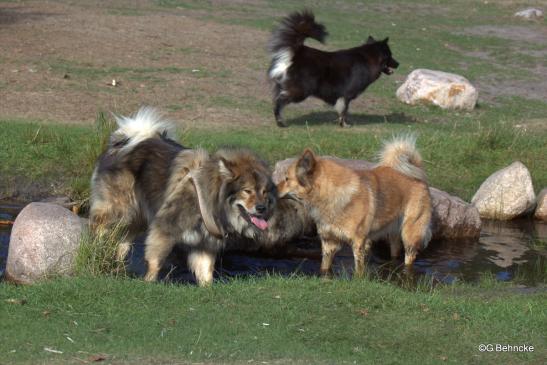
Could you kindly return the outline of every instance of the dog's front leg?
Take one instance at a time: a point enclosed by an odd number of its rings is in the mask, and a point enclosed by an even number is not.
[[[194,274],[197,282],[199,286],[207,286],[212,284],[213,280],[214,264],[215,264],[216,254],[208,251],[202,250],[192,250],[188,256],[188,265],[190,269]]]
[[[335,105],[335,109],[338,113],[339,117],[339,124],[342,128],[346,128],[351,127],[351,126],[352,125],[347,122],[347,114],[349,106],[349,100],[346,99],[342,97],[338,98]]]
[[[341,246],[339,242],[323,239],[322,240],[322,259],[320,271],[322,276],[328,277],[332,276],[332,263],[336,253],[340,250]]]
[[[354,258],[354,277],[360,278],[363,277],[365,268],[365,261],[372,244],[369,238],[362,239],[360,238],[356,238],[351,241]]]

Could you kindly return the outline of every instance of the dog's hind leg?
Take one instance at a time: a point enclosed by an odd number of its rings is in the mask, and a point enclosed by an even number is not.
[[[156,281],[160,270],[165,260],[172,250],[176,242],[171,235],[165,232],[156,224],[152,224],[145,241],[145,257],[148,267],[145,277],[145,281]]]
[[[320,270],[322,275],[327,277],[332,276],[332,263],[336,253],[340,250],[341,246],[338,242],[329,240],[321,239],[322,249],[322,259],[321,266]]]
[[[401,240],[400,233],[396,232],[398,233],[394,233],[388,234],[387,240],[388,240],[390,248],[390,252],[391,260],[394,261],[399,257],[401,250],[403,246]]]
[[[282,128],[287,127],[287,124],[285,124],[282,118],[281,114],[282,110],[285,106],[289,104],[289,101],[285,98],[281,96],[279,96],[274,99],[274,114],[277,126]]]
[[[401,235],[405,252],[405,265],[410,266],[414,263],[418,251],[426,247],[431,237],[430,223],[431,215],[431,211],[419,209],[414,211],[407,209],[401,229]]]
[[[339,97],[341,98],[338,98],[335,105],[335,109],[337,112],[339,116],[339,125],[344,128],[352,127],[351,126],[351,124],[347,122],[347,114],[349,106],[349,100],[343,97]]]
[[[208,251],[202,250],[192,250],[188,256],[188,265],[190,269],[194,274],[197,282],[199,286],[207,286],[211,284],[213,280],[214,264],[215,264],[216,254]]]

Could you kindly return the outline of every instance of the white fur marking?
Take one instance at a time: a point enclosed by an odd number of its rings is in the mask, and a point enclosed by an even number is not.
[[[152,107],[141,107],[133,117],[116,116],[116,120],[119,127],[113,134],[114,137],[124,137],[129,138],[128,143],[121,148],[122,151],[126,151],[130,150],[139,143],[146,139],[156,137],[160,134],[165,133],[168,138],[175,139],[173,126],[169,121],[165,120],[160,112],[156,109]]]
[[[185,244],[190,245],[196,245],[201,242],[202,238],[202,236],[197,231],[193,230],[188,230],[183,232],[182,236],[182,240]]]
[[[340,114],[344,111],[346,104],[344,98],[340,97],[342,98],[338,98],[335,105],[335,110]]]
[[[188,264],[194,274],[199,285],[203,286],[212,283],[213,279],[213,272],[215,257],[211,254],[204,252],[196,251],[192,251],[188,256]]]
[[[273,60],[273,64],[270,71],[269,75],[271,79],[279,79],[279,81],[284,81],[287,77],[287,72],[292,63],[293,54],[291,50],[287,48],[285,48],[273,54],[272,58]]]

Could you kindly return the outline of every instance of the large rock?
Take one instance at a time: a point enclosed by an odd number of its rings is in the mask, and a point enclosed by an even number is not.
[[[533,209],[535,202],[535,195],[532,183],[531,175],[525,165],[518,161],[509,166],[496,172],[487,178],[481,185],[471,200],[472,204],[477,207],[482,218],[505,220],[513,219],[526,213]]]
[[[529,8],[517,12],[513,15],[527,20],[537,20],[543,18],[544,14],[542,10],[535,8]]]
[[[438,71],[423,69],[417,69],[410,73],[405,81],[399,88],[396,93],[397,98],[403,102],[411,105],[422,104],[433,104],[445,109],[460,109],[471,110],[475,107],[478,97],[478,92],[474,86],[465,78],[455,74]]]
[[[448,239],[475,238],[479,237],[481,228],[481,222],[478,210],[473,206],[456,197],[438,189],[431,187],[430,190],[433,208],[432,227],[433,239]],[[323,156],[349,167],[358,170],[365,170],[373,168],[376,164],[362,160],[349,160],[328,156]],[[285,172],[288,167],[295,159],[291,158],[276,163],[273,175],[273,179],[275,183],[279,182],[284,176]]]
[[[547,221],[547,188],[544,188],[539,194],[537,198],[537,203],[535,212],[534,217],[537,219],[544,220],[542,221]]]
[[[28,204],[18,215],[13,226],[9,245],[6,272],[6,278],[15,282],[27,284],[50,276],[71,274],[74,259],[85,224],[79,217],[68,210],[56,204],[35,202]]]
[[[430,187],[433,208],[432,227],[433,239],[477,238],[480,236],[481,228],[481,221],[478,209],[472,205],[455,196],[449,194],[436,188]]]

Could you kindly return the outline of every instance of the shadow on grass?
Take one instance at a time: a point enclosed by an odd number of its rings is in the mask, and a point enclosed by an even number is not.
[[[398,124],[409,124],[418,123],[417,119],[404,113],[392,113],[385,115],[380,115],[374,114],[370,115],[362,114],[356,114],[348,113],[348,122],[354,125],[383,124],[383,123]],[[314,112],[300,116],[296,118],[286,120],[288,125],[318,125],[327,124],[338,125],[338,114],[330,111],[323,111],[321,112]]]

